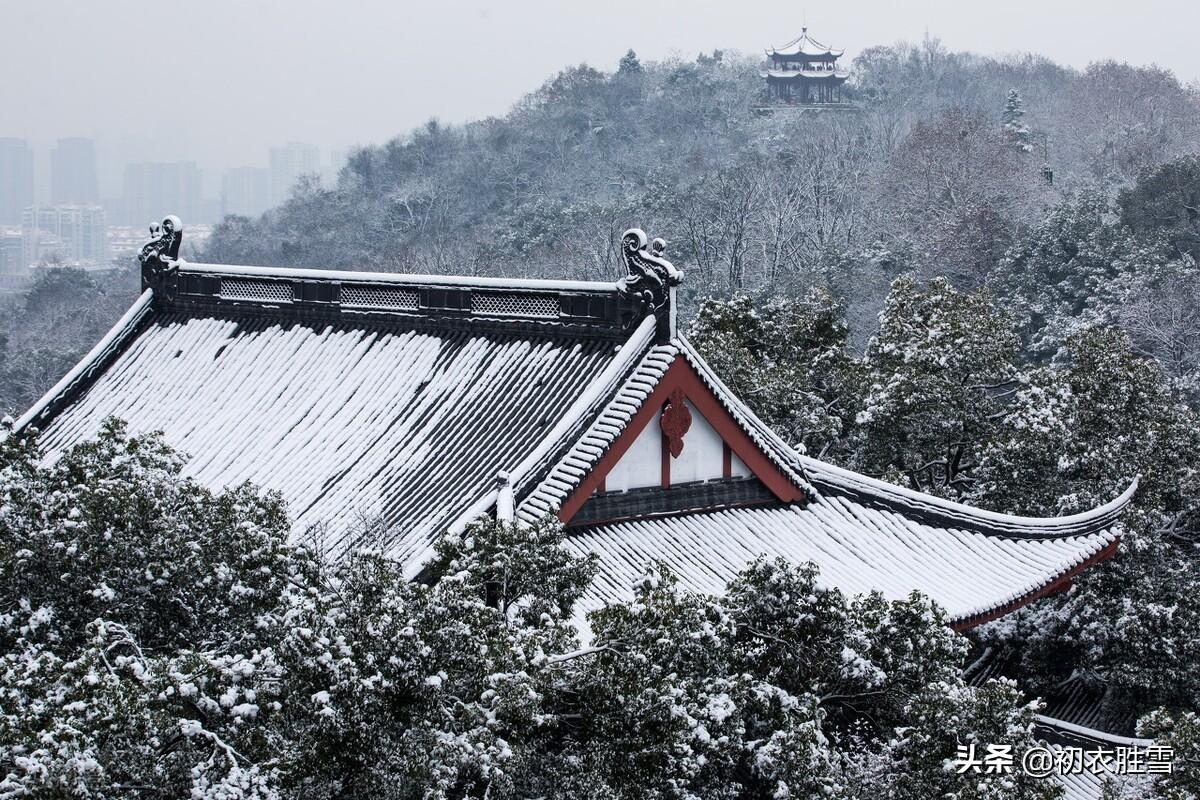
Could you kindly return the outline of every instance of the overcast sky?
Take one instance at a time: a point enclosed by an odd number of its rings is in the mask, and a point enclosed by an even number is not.
[[[853,55],[866,46],[919,40],[927,31],[950,47],[986,53],[1037,52],[1074,67],[1105,57],[1170,67],[1185,83],[1200,78],[1200,3],[1195,0],[1077,0],[934,0],[817,2],[605,0],[584,3],[523,0],[500,3],[385,0],[190,0],[0,0],[3,45],[0,49],[0,136],[26,137],[44,150],[57,137],[76,135],[95,137],[109,159],[197,160],[204,166],[265,165],[267,147],[290,140],[309,141],[327,149],[382,141],[432,117],[452,122],[500,113],[563,66],[581,62],[608,69],[632,46],[644,60],[722,48],[752,52],[796,37],[805,21],[814,37]]]

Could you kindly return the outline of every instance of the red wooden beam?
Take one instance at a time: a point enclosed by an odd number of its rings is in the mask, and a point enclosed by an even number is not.
[[[1037,600],[1055,594],[1068,588],[1073,578],[1084,570],[1115,555],[1118,549],[1120,538],[1119,536],[1103,548],[1054,579],[1042,588],[1034,590],[1008,603],[991,610],[955,622],[950,625],[955,631],[962,632],[999,618]]]

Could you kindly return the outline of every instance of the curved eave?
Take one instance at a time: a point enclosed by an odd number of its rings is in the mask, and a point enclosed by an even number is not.
[[[147,319],[153,310],[153,290],[146,289],[126,312],[88,353],[29,409],[14,423],[13,432],[20,432],[30,426],[43,425],[73,396],[85,387],[90,380],[101,371],[110,360],[121,351],[137,333],[143,321]]]
[[[715,595],[723,594],[729,581],[757,558],[780,559],[793,563],[813,562],[819,570],[819,582],[851,596],[877,591],[890,600],[904,599],[917,590],[944,608],[948,625],[963,631],[1066,586],[1073,575],[1115,552],[1116,535],[1111,532],[1055,539],[1021,540],[987,536],[977,532],[940,528],[887,511],[866,508],[847,498],[837,497],[811,503],[729,508],[612,521],[573,529],[567,546],[599,556],[603,568],[583,601],[587,609],[629,599],[629,588],[647,564],[660,563],[668,567],[688,590]]]
[[[1068,588],[1072,579],[1084,570],[1115,555],[1119,546],[1119,536],[1111,533],[1111,537],[1105,545],[1037,588],[1028,591],[1020,596],[999,604],[988,610],[952,619],[951,626],[954,630],[962,632],[1002,617],[1037,600],[1050,596]]]
[[[809,50],[802,48],[795,48],[794,43],[780,48],[771,48],[765,51],[768,56],[774,59],[799,61],[800,60],[826,59],[831,60],[839,58],[844,54],[844,50],[837,50],[825,48],[816,48]]]
[[[863,503],[915,516],[945,527],[956,527],[1015,538],[1035,538],[1085,535],[1107,529],[1115,524],[1136,493],[1138,482],[1136,476],[1122,493],[1107,503],[1085,512],[1059,517],[1031,517],[998,513],[939,498],[859,474],[810,457],[797,454],[798,459],[819,492],[850,496]]]

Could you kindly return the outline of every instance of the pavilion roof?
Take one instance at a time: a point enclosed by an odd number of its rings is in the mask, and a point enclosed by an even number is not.
[[[803,28],[800,36],[783,45],[771,48],[767,51],[769,55],[777,57],[791,57],[798,60],[805,57],[840,57],[845,51],[840,49],[835,50],[817,41],[807,33],[807,28]]]

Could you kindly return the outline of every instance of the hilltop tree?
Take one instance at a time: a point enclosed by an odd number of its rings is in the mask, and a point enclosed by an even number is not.
[[[1005,138],[1013,149],[1023,153],[1032,151],[1031,136],[1030,130],[1023,120],[1025,113],[1019,91],[1015,89],[1009,89],[1004,111],[1001,118]]]
[[[620,59],[617,71],[619,75],[625,75],[625,76],[642,73],[643,69],[640,61],[637,55],[633,49],[629,49],[624,56]]]

